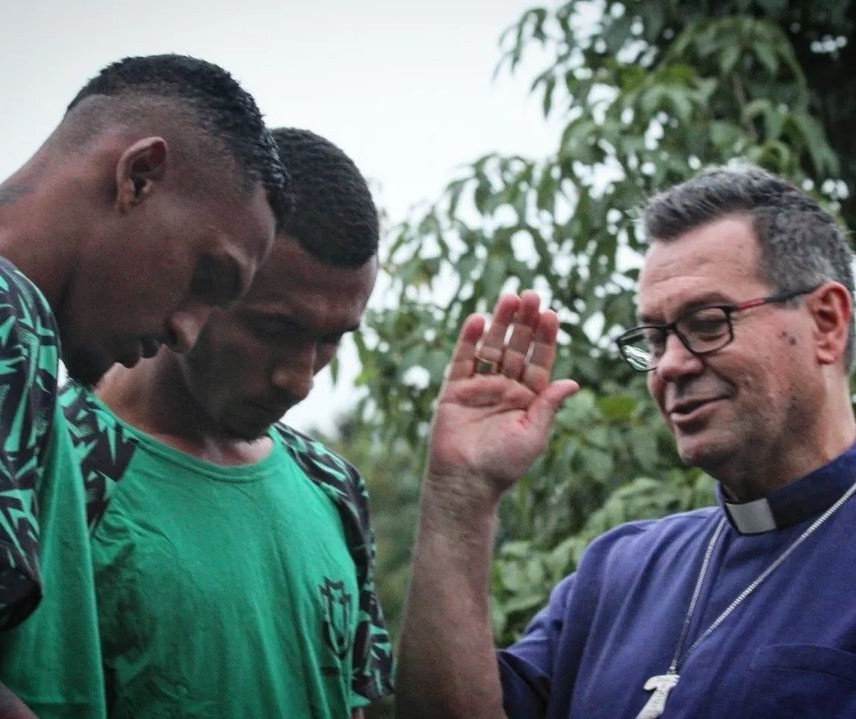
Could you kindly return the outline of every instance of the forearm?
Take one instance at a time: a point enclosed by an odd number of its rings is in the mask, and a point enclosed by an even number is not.
[[[413,570],[402,629],[396,696],[397,717],[411,719],[496,719],[503,716],[500,685],[489,613],[489,582],[495,526],[495,501],[449,491],[448,483],[437,491],[432,478],[426,478],[423,489],[419,526],[413,561]]]
[[[37,719],[35,714],[16,696],[4,685],[0,682],[0,719]]]

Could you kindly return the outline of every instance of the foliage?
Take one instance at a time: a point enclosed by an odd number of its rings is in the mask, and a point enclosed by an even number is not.
[[[494,573],[496,628],[502,640],[512,638],[558,577],[572,569],[586,542],[596,533],[625,520],[662,514],[711,501],[711,481],[679,466],[670,440],[645,393],[644,381],[619,362],[612,341],[634,318],[633,296],[642,245],[635,210],[647,195],[692,175],[703,166],[743,157],[802,183],[832,209],[856,224],[856,205],[847,192],[856,178],[856,140],[848,127],[856,112],[856,79],[848,71],[855,51],[853,2],[788,3],[783,0],[609,0],[597,3],[571,0],[555,8],[531,8],[503,35],[500,71],[514,71],[537,50],[547,60],[531,86],[548,117],[561,118],[564,128],[555,151],[542,159],[494,155],[479,158],[448,186],[439,200],[396,229],[388,245],[389,308],[373,312],[358,343],[363,369],[360,381],[370,390],[360,416],[389,442],[403,439],[420,457],[442,373],[460,325],[468,313],[487,311],[502,290],[535,287],[560,314],[562,332],[556,375],[575,377],[585,389],[560,412],[549,450],[502,506],[503,530]]]

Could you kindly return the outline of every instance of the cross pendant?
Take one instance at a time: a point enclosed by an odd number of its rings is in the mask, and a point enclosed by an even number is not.
[[[649,691],[653,690],[653,694],[649,698],[647,702],[635,719],[656,719],[662,716],[669,694],[679,680],[679,675],[674,673],[668,673],[664,675],[653,676],[647,680],[644,686],[645,690]]]

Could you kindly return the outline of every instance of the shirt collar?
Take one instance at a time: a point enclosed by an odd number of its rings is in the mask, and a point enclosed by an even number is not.
[[[717,485],[717,497],[732,527],[742,534],[758,534],[788,527],[819,515],[843,495],[856,479],[856,444],[834,460],[800,479],[776,490],[764,498],[745,503],[731,503],[726,500],[721,485]]]

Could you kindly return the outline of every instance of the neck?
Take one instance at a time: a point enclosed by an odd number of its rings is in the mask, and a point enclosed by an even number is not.
[[[824,407],[817,407],[814,416],[828,421],[819,421],[815,427],[806,426],[801,436],[791,438],[785,449],[778,447],[767,455],[759,451],[754,452],[752,461],[739,467],[711,469],[707,472],[720,481],[726,498],[731,502],[744,503],[767,497],[777,489],[791,484],[829,463],[849,449],[856,441],[856,425],[849,397],[849,391],[839,391],[832,394],[833,399]]]
[[[43,163],[31,162],[0,185],[0,254],[10,261],[38,286],[49,302],[55,313],[60,314],[65,290],[74,271],[79,239],[84,236],[78,224],[80,218],[88,214],[82,203],[70,203],[68,199],[70,189],[61,177],[61,169],[43,167]],[[95,229],[95,220],[91,217],[86,230],[91,234]],[[45,173],[56,170],[54,176]]]
[[[121,419],[167,445],[173,448],[207,462],[227,466],[255,463],[267,457],[272,447],[272,441],[266,437],[253,441],[240,440],[219,435],[211,428],[211,421],[188,391],[176,356],[164,347],[154,358],[142,361],[132,369],[115,365],[98,386],[97,395]]]

